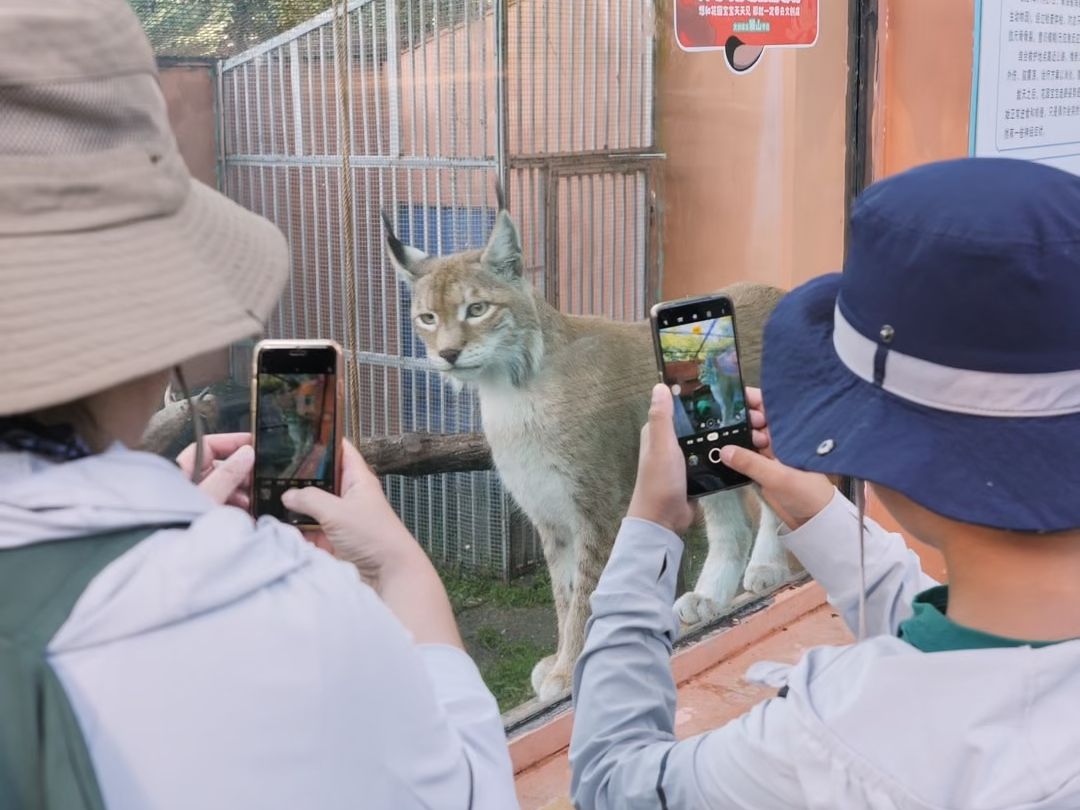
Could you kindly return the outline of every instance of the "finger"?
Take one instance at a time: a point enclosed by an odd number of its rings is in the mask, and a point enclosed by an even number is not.
[[[342,440],[342,479],[341,492],[343,496],[354,486],[362,482],[377,478],[357,448],[349,440]]]
[[[750,478],[766,489],[782,485],[788,469],[778,461],[755,452],[747,448],[731,445],[721,448],[721,459],[726,466]]]
[[[211,499],[220,504],[226,503],[238,487],[242,486],[250,473],[254,464],[254,450],[249,446],[241,446],[222,464],[215,469],[200,482],[199,486]]]
[[[341,499],[337,496],[316,487],[308,487],[301,489],[294,489],[286,491],[281,497],[282,504],[290,511],[310,516],[317,522],[324,525],[332,523],[332,516],[341,503]]]
[[[670,427],[673,432],[673,396],[669,388],[662,384],[657,384],[652,390],[648,421],[650,426]]]
[[[204,448],[208,449],[215,458],[221,458],[228,457],[235,453],[240,447],[252,445],[252,434],[247,432],[232,433],[210,434],[204,437],[205,444]]]
[[[767,424],[764,412],[758,409],[751,408],[749,411],[750,422],[752,427],[759,430],[765,428]]]
[[[250,507],[250,498],[243,490],[235,490],[226,502],[226,505],[237,507],[245,511],[248,511]]]
[[[766,431],[758,430],[752,430],[752,442],[755,448],[762,450],[769,447],[771,443],[770,435]]]
[[[220,460],[232,456],[240,447],[252,444],[252,437],[250,433],[209,434],[203,437],[204,463],[204,471],[208,469],[214,460]],[[177,456],[177,463],[190,474],[194,466],[196,455],[196,446],[193,442]]]
[[[747,386],[745,389],[745,400],[748,407],[752,409],[763,409],[763,397],[760,388]]]

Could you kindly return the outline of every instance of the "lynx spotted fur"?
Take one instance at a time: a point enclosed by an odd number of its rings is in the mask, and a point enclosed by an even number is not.
[[[583,645],[590,600],[629,502],[635,478],[640,430],[646,420],[650,390],[657,378],[649,325],[566,315],[551,307],[524,277],[519,233],[507,212],[501,209],[486,249],[433,258],[398,241],[384,215],[388,253],[398,273],[412,288],[412,319],[435,367],[457,382],[476,386],[484,429],[502,482],[539,532],[550,574],[559,626],[557,653],[536,664],[531,683],[541,700],[551,699],[569,689],[573,667]],[[777,522],[749,487],[701,499],[709,544],[706,562],[693,592],[683,595],[674,607],[685,624],[711,619],[736,595],[740,581],[754,593],[773,587],[788,576],[786,556],[776,537]],[[761,333],[764,321],[782,293],[761,285],[737,284],[725,289],[738,311],[742,368],[747,384],[758,385]]]

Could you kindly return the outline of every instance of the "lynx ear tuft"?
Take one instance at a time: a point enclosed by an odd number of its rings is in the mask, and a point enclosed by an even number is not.
[[[384,209],[380,213],[385,229],[385,242],[389,258],[399,276],[410,285],[423,275],[422,264],[428,257],[423,251],[404,244],[395,235],[391,218]]]
[[[500,210],[496,217],[495,224],[487,245],[482,255],[482,263],[491,272],[509,281],[515,281],[521,278],[523,271],[523,253],[519,234],[516,226],[508,213],[504,210]]]

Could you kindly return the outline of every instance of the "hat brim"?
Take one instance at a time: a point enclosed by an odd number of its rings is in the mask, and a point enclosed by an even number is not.
[[[5,237],[0,242],[0,380],[0,415],[21,413],[76,400],[260,333],[288,278],[289,256],[284,236],[274,225],[196,181],[191,181],[191,192],[174,215],[145,219],[106,229],[36,236]]]
[[[997,418],[945,412],[903,400],[848,371],[833,348],[833,317],[841,276],[834,274],[817,279],[784,296],[766,325],[762,361],[762,386],[774,450],[779,460],[798,469],[859,478],[893,489],[939,515],[973,524],[1024,532],[1052,532],[1080,527],[1080,415],[1039,418]]]

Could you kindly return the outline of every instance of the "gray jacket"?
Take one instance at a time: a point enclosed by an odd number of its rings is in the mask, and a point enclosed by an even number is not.
[[[857,810],[1067,810],[1080,809],[1080,640],[1037,649],[1026,647],[923,653],[896,637],[897,625],[911,614],[912,597],[932,584],[902,539],[867,521],[868,640],[858,644],[813,649],[786,671],[787,697],[770,699],[717,730],[678,742],[673,735],[676,692],[668,659],[678,628],[671,609],[683,543],[675,535],[649,522],[627,519],[592,601],[593,616],[574,680],[575,722],[571,748],[573,802],[581,810],[687,810],[691,808]],[[828,592],[830,602],[854,628],[858,597],[857,517],[852,505],[838,494],[820,515],[785,537],[785,543]]]

